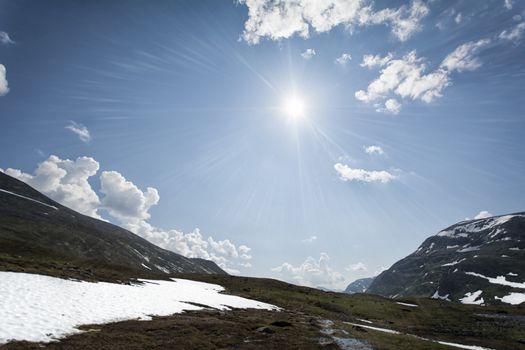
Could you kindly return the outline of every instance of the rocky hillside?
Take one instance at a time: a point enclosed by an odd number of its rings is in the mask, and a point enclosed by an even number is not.
[[[367,292],[390,297],[405,297],[409,296],[437,298],[471,304],[488,304],[501,302],[516,304],[525,301],[525,213],[513,214],[460,222],[441,231],[428,239],[413,253],[396,263],[390,268],[379,275],[370,286]]]
[[[54,201],[22,182],[0,172],[0,269],[15,270],[22,266],[21,270],[35,271],[52,265],[56,269],[62,263],[71,265],[74,261],[75,269],[87,266],[104,266],[110,269],[117,267],[128,270],[162,274],[169,273],[226,273],[213,262],[200,259],[190,259],[170,251],[165,250],[126,230],[115,225],[80,214]]]
[[[352,282],[348,285],[344,291],[344,293],[350,294],[361,293],[365,293],[373,281],[375,277],[371,277],[367,278],[364,278],[358,279]]]

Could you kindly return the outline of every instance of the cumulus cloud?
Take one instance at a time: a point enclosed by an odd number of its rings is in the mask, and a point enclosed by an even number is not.
[[[481,210],[475,217],[474,215],[474,219],[482,219],[486,218],[491,217],[494,215],[489,212],[484,210]]]
[[[80,157],[75,160],[71,160],[67,159],[63,160],[56,156],[51,155],[48,159],[39,164],[33,174],[25,173],[17,169],[13,169],[9,168],[5,170],[6,174],[25,182],[54,200],[79,212],[96,218],[100,218],[97,212],[100,205],[100,200],[88,181],[90,177],[96,174],[99,169],[99,163],[94,159],[90,157]]]
[[[316,55],[316,51],[314,49],[308,48],[310,49],[306,49],[301,55],[304,59],[308,60],[312,58]]]
[[[0,64],[0,96],[2,96],[8,93],[9,91],[8,82],[6,76],[6,67],[2,64]]]
[[[391,173],[387,171],[383,170],[379,171],[370,171],[362,169],[350,168],[349,166],[339,163],[337,163],[333,166],[340,176],[341,181],[349,181],[366,182],[368,183],[373,182],[388,183],[396,179],[397,177]]]
[[[341,65],[344,66],[352,59],[351,54],[347,53],[343,53],[342,55],[338,57],[335,61],[336,63]]]
[[[374,67],[381,67],[385,65],[392,59],[393,55],[389,53],[384,57],[379,56],[381,55],[372,55],[368,54],[363,56],[363,60],[361,64],[359,65],[362,67],[366,67],[370,69]]]
[[[499,36],[500,39],[510,41],[517,41],[521,39],[522,38],[525,31],[525,22],[521,22],[515,26],[510,30],[505,30],[500,33]]]
[[[0,44],[14,44],[14,42],[10,37],[8,33],[3,31],[0,31]]]
[[[349,271],[365,271],[367,270],[367,266],[363,263],[361,262],[357,262],[357,263],[349,265],[347,269]]]
[[[513,6],[513,0],[504,0],[504,6],[507,10],[511,10]]]
[[[435,99],[442,96],[442,91],[451,84],[451,73],[456,72],[471,71],[479,68],[481,64],[476,54],[492,42],[489,38],[476,41],[468,42],[459,46],[452,52],[446,56],[437,69],[426,74],[427,66],[422,58],[418,58],[415,49],[399,59],[395,59],[390,56],[382,58],[369,57],[362,65],[372,67],[380,64],[385,67],[380,71],[379,77],[370,83],[366,90],[360,90],[355,93],[355,97],[359,100],[366,103],[375,103],[378,111],[384,111],[396,114],[401,110],[401,103],[389,96],[396,95],[402,98],[408,98],[429,103]],[[386,100],[384,107],[380,107],[378,101]]]
[[[317,240],[317,236],[313,235],[309,237],[302,240],[300,241],[305,244],[310,244]]]
[[[360,0],[330,0],[322,1],[300,0],[291,1],[283,0],[238,0],[248,7],[248,18],[245,24],[242,39],[251,44],[257,44],[263,38],[278,40],[289,38],[295,35],[308,38],[312,30],[319,33],[326,32],[337,26],[342,26],[351,33],[355,27],[384,24],[389,25],[394,36],[403,42],[421,28],[421,21],[429,12],[428,8],[421,0],[414,0],[410,6],[402,6],[396,9],[387,8],[379,11],[373,10],[373,2]]]
[[[237,246],[229,240],[217,240],[212,237],[204,237],[198,228],[188,233],[173,229],[164,229],[154,226],[148,221],[151,217],[150,209],[159,203],[160,197],[158,192],[155,188],[149,187],[144,191],[116,171],[103,171],[100,177],[100,187],[101,199],[92,188],[88,180],[98,172],[100,166],[96,160],[90,157],[80,157],[75,160],[63,160],[53,155],[46,160],[39,164],[33,174],[25,173],[17,169],[8,168],[4,172],[9,175],[23,181],[62,204],[89,216],[100,219],[100,213],[105,212],[120,225],[157,245],[190,258],[200,258],[212,260],[229,273],[238,273],[240,267],[250,268],[251,249],[245,245]]]
[[[374,154],[380,155],[384,155],[385,153],[383,149],[379,146],[375,145],[371,145],[369,146],[363,146],[365,153],[373,155]]]
[[[287,262],[286,262],[270,270],[277,273],[279,277],[287,281],[297,284],[312,287],[317,287],[321,286],[328,287],[341,287],[345,281],[345,277],[340,273],[331,268],[328,263],[330,257],[325,253],[321,253],[318,259],[309,256],[302,264],[295,266]]]
[[[65,129],[69,130],[78,136],[81,141],[84,142],[89,142],[91,139],[91,135],[88,129],[84,125],[77,123],[73,121],[70,121],[70,124],[65,127]]]

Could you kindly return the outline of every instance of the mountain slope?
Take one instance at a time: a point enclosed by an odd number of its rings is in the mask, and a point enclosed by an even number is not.
[[[421,246],[412,254],[397,262],[390,268],[379,275],[370,286],[367,292],[390,297],[405,297],[410,296],[439,298],[475,304],[496,303],[503,299],[504,302],[518,301],[525,296],[525,213],[514,214],[461,222],[450,227],[425,240]]]
[[[365,293],[373,281],[375,277],[371,277],[367,278],[364,278],[358,279],[352,282],[348,285],[344,291],[344,293],[350,294],[359,293]]]
[[[22,182],[0,172],[0,268],[2,262],[27,266],[29,260],[33,265],[43,267],[47,261],[74,261],[79,264],[102,265],[110,268],[118,266],[124,269],[160,274],[171,273],[226,273],[214,263],[201,259],[190,259],[170,251],[165,250],[130,232],[115,225],[80,214],[54,201]]]

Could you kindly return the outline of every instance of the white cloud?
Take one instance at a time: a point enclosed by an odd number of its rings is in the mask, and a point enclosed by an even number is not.
[[[305,244],[310,244],[317,240],[318,237],[314,235],[311,236],[300,241]]]
[[[392,59],[393,55],[389,53],[384,57],[382,57],[378,55],[365,55],[363,56],[363,60],[360,66],[369,68],[370,69],[377,66],[381,67],[385,65]]]
[[[513,0],[504,0],[504,6],[507,10],[511,10],[513,6]]]
[[[388,97],[393,94],[403,98],[418,99],[428,103],[441,96],[444,89],[451,84],[451,74],[456,71],[460,72],[478,69],[482,64],[475,55],[490,43],[490,39],[484,39],[473,42],[468,42],[459,46],[442,61],[439,67],[430,73],[426,73],[427,67],[423,59],[417,57],[415,49],[401,58],[388,60],[383,63],[384,67],[380,72],[380,76],[369,84],[366,91],[361,89],[355,93],[355,97],[362,102],[369,103],[387,99],[384,108],[378,108],[377,111],[384,111],[396,114],[400,111],[401,105],[398,101]],[[378,64],[376,59],[369,58],[368,62],[373,66]]]
[[[10,37],[7,32],[1,31],[0,32],[0,44],[14,44],[14,42]]]
[[[162,247],[191,258],[202,258],[214,261],[223,269],[231,273],[238,273],[238,267],[250,268],[251,248],[244,245],[237,246],[229,240],[217,240],[212,237],[204,237],[198,228],[188,234],[174,229],[167,230],[156,227],[149,223],[151,207],[158,204],[160,197],[158,192],[155,188],[149,187],[144,191],[116,171],[103,171],[100,177],[101,200],[88,181],[90,177],[95,176],[99,169],[99,163],[91,157],[80,157],[73,161],[68,159],[63,160],[53,155],[46,160],[39,164],[33,175],[14,169],[6,169],[5,173],[27,183],[58,202],[82,213],[100,219],[99,212],[104,211],[121,226]]]
[[[316,55],[316,51],[314,49],[308,48],[310,49],[306,49],[301,55],[304,59],[308,60],[312,58]]]
[[[373,155],[374,154],[380,155],[384,155],[385,153],[383,149],[379,146],[375,145],[372,145],[368,146],[363,146],[365,153]]]
[[[482,210],[484,211],[480,211],[475,217],[474,215],[474,219],[482,219],[494,216],[489,212],[487,211]]]
[[[506,30],[502,31],[499,35],[499,38],[503,40],[513,41],[517,41],[521,39],[525,31],[525,22],[522,22],[518,24],[511,30]]]
[[[462,72],[467,70],[470,71],[477,69],[482,65],[478,58],[474,55],[478,53],[483,48],[490,44],[491,40],[489,39],[482,39],[480,40],[466,43],[459,46],[451,53],[445,57],[440,66],[440,68],[444,69],[449,72],[457,71]]]
[[[286,262],[277,267],[270,269],[274,272],[278,273],[279,277],[287,281],[297,284],[312,287],[317,287],[321,286],[328,287],[335,287],[340,288],[344,286],[345,278],[342,274],[334,270],[328,265],[329,257],[326,253],[321,253],[319,259],[316,259],[310,256],[302,263],[298,267]]]
[[[357,263],[349,265],[347,269],[349,271],[367,271],[367,267],[364,263],[360,262],[357,262]]]
[[[6,76],[6,67],[2,64],[0,64],[0,96],[2,96],[8,93],[9,91],[8,82]]]
[[[378,171],[369,171],[362,169],[351,168],[346,165],[337,162],[334,166],[335,170],[339,173],[341,180],[345,181],[372,182],[388,183],[397,178],[396,176],[384,170]]]
[[[298,35],[304,38],[308,38],[311,30],[321,33],[329,31],[333,28],[341,25],[351,33],[354,27],[383,24],[390,25],[392,33],[401,41],[407,40],[411,35],[419,30],[421,26],[420,22],[429,12],[428,8],[421,0],[414,0],[409,7],[403,6],[396,9],[385,9],[378,11],[373,11],[373,2],[360,0],[329,0],[323,1],[301,0],[290,1],[284,0],[238,0],[248,7],[248,19],[245,23],[242,39],[251,44],[257,44],[261,38],[268,38],[272,40],[279,40]]]
[[[344,66],[352,59],[351,54],[347,53],[343,53],[342,55],[338,57],[335,61],[336,63],[341,65]]]
[[[91,135],[88,129],[84,125],[77,123],[73,121],[70,121],[70,124],[65,127],[65,129],[69,130],[78,136],[81,141],[84,142],[89,142],[91,139]]]
[[[88,181],[91,176],[95,175],[99,168],[99,163],[94,159],[90,157],[80,157],[73,161],[68,159],[63,160],[52,154],[48,159],[39,164],[33,175],[25,173],[17,169],[7,168],[5,173],[27,183],[56,201],[77,211],[83,214],[98,218],[97,211],[100,205],[100,200]]]
[[[395,99],[387,99],[385,103],[385,109],[386,111],[398,115],[401,109],[401,104]]]
[[[463,17],[462,13],[458,13],[454,19],[455,23],[458,24],[462,22],[463,18]]]

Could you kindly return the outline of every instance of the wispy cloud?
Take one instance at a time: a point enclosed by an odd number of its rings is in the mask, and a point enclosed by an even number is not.
[[[381,67],[387,64],[393,57],[394,56],[390,53],[389,52],[386,56],[382,57],[379,55],[365,55],[364,54],[362,63],[359,65],[362,67],[366,67],[370,69],[377,66],[377,67]]]
[[[353,28],[373,25],[386,24],[390,26],[392,34],[401,41],[405,41],[421,28],[421,20],[430,13],[428,7],[420,0],[413,0],[410,6],[404,5],[398,8],[388,8],[378,11],[374,10],[372,2],[366,3],[362,1],[334,0],[319,1],[301,0],[292,1],[282,0],[238,0],[248,7],[248,19],[245,23],[242,39],[251,44],[257,44],[263,38],[268,38],[272,40],[279,40],[298,35],[304,38],[308,38],[312,30],[319,33],[326,32],[340,25],[345,27],[351,34]]]
[[[504,6],[507,10],[511,10],[513,6],[513,0],[504,0]]]
[[[6,67],[2,64],[0,64],[0,96],[2,96],[8,93],[9,91],[8,82],[6,76]]]
[[[347,53],[343,53],[342,55],[338,57],[335,61],[336,63],[341,65],[344,66],[349,62],[352,58],[351,54]]]
[[[364,263],[360,262],[357,262],[357,263],[349,265],[346,269],[349,271],[367,271],[368,268],[367,267]]]
[[[525,22],[521,22],[509,30],[505,30],[500,33],[499,36],[500,39],[510,41],[517,41],[521,39],[522,38],[525,31]]]
[[[366,90],[360,90],[355,93],[355,97],[359,100],[366,103],[374,103],[377,111],[384,111],[396,114],[401,110],[401,104],[395,99],[391,98],[392,94],[403,98],[418,99],[428,103],[441,96],[444,89],[451,84],[451,74],[455,72],[472,71],[482,66],[476,54],[491,43],[491,39],[482,39],[477,41],[468,42],[459,46],[444,58],[439,67],[430,73],[426,73],[427,67],[424,59],[417,57],[415,49],[399,59],[394,59],[390,54],[382,58],[377,56],[365,56],[361,65],[366,67],[385,66],[381,71],[380,76],[369,84]],[[384,106],[379,102],[386,100]]]
[[[315,56],[316,55],[316,51],[313,49],[309,48],[305,50],[301,55],[304,59],[309,60]]]
[[[84,125],[77,123],[73,121],[70,121],[70,124],[65,127],[65,129],[69,130],[78,136],[81,141],[86,143],[90,141],[91,139],[91,135],[88,129]]]
[[[8,33],[3,31],[0,31],[0,44],[14,44],[14,42],[10,37]]]
[[[314,235],[311,236],[300,241],[305,244],[310,244],[317,240],[318,237]]]
[[[374,154],[380,155],[384,155],[385,153],[383,149],[379,146],[375,145],[372,145],[368,146],[363,146],[365,153],[373,155]]]
[[[396,179],[397,177],[391,173],[387,171],[383,170],[379,171],[371,171],[363,169],[352,168],[346,165],[339,163],[334,164],[334,168],[338,173],[341,180],[346,181],[366,182],[369,183],[373,182],[388,183]]]

